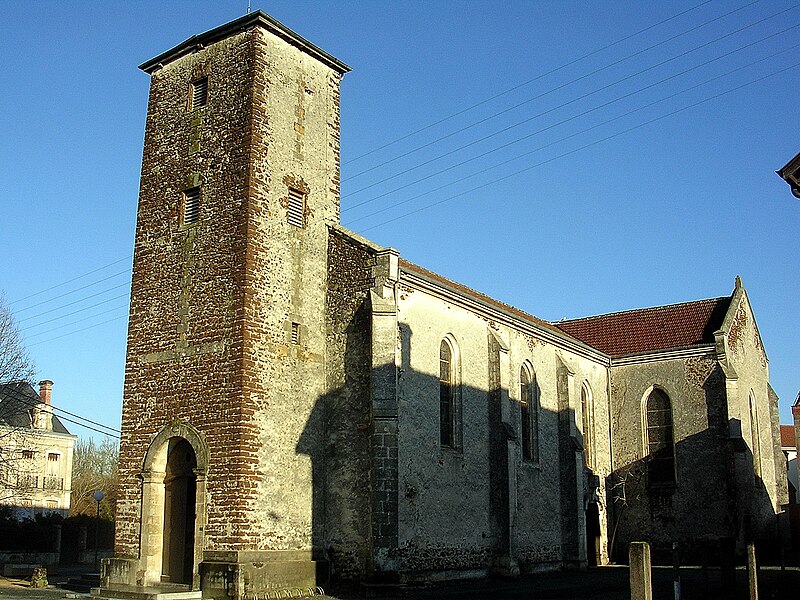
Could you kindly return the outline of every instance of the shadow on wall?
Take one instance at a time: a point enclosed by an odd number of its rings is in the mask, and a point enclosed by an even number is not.
[[[616,469],[607,479],[608,502],[611,509],[609,520],[611,555],[614,562],[627,563],[627,545],[633,541],[648,541],[651,545],[653,562],[657,564],[672,564],[672,545],[677,541],[683,564],[702,564],[705,560],[717,565],[724,554],[735,552],[741,556],[747,543],[771,540],[773,548],[779,536],[777,516],[763,480],[755,469],[753,455],[748,446],[737,432],[742,432],[738,420],[725,421],[718,410],[709,410],[709,428],[678,441],[674,445],[674,476],[667,482],[660,462],[649,456]]]
[[[489,389],[458,385],[453,416],[459,440],[456,448],[444,448],[440,437],[441,377],[410,370],[412,330],[400,324],[400,367],[387,363],[371,369],[370,324],[371,314],[367,302],[354,309],[344,328],[328,322],[330,356],[342,356],[342,362],[328,366],[329,393],[316,401],[295,450],[311,458],[313,483],[312,536],[315,554],[330,561],[336,579],[391,581],[403,578],[422,579],[437,571],[447,577],[531,570],[536,567],[556,568],[585,561],[584,498],[579,497],[584,476],[581,440],[575,438],[574,412],[559,386],[559,412],[538,410],[538,464],[521,457],[521,407],[489,372]],[[493,370],[492,346],[490,338],[483,347],[467,349]],[[418,350],[432,355],[431,372],[439,368],[439,348]],[[395,389],[401,380],[403,393],[398,405]],[[540,391],[534,381],[533,397],[538,400]]]

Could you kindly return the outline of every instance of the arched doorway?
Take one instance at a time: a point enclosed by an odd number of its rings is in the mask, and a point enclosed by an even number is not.
[[[142,493],[139,565],[137,571],[137,585],[152,586],[165,582],[190,585],[192,589],[200,589],[199,565],[202,560],[206,514],[206,474],[208,467],[208,450],[202,434],[190,425],[176,420],[158,433],[152,441],[145,456],[141,475]]]
[[[585,512],[587,565],[591,567],[600,566],[601,534],[599,508],[597,502],[588,502],[586,506]]]
[[[176,437],[169,440],[164,481],[164,509],[162,571],[161,581],[173,583],[191,584],[193,579],[196,493],[197,481],[195,471],[197,467],[197,459],[193,448],[186,439]]]

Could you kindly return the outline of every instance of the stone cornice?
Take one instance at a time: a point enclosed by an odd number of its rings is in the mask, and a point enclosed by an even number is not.
[[[400,272],[400,283],[427,293],[431,295],[461,307],[487,319],[492,320],[523,332],[551,344],[607,366],[610,366],[610,357],[595,349],[555,329],[548,329],[533,321],[525,320],[497,306],[493,306],[478,298],[474,298],[451,288],[442,282],[433,280],[421,274],[401,267]]]
[[[611,358],[611,367],[668,360],[710,356],[716,358],[715,345],[712,343],[699,346],[666,350],[648,353]]]

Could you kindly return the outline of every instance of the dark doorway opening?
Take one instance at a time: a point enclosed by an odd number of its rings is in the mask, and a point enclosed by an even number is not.
[[[588,566],[598,566],[600,563],[600,518],[598,505],[593,502],[589,502],[585,511],[586,527],[587,562]]]
[[[194,567],[194,549],[196,506],[196,474],[197,462],[194,450],[187,440],[180,438],[171,438],[169,442],[165,475],[164,522],[162,560],[162,581],[173,583],[192,584]]]

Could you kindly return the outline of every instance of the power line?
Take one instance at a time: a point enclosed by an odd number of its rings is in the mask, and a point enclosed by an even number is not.
[[[79,299],[39,313],[19,320],[16,322],[20,323],[43,316],[44,315],[61,310],[69,306],[75,305],[95,297],[100,296],[108,292],[124,287],[128,287],[131,285],[127,281],[123,283]],[[126,294],[116,297],[117,298],[124,297]],[[40,323],[32,326],[36,326],[42,324]],[[49,322],[48,320],[43,323]]]
[[[15,311],[17,314],[45,304],[52,302],[56,300],[86,289],[93,286],[123,274],[129,273],[131,269],[126,269],[106,277],[95,281],[86,285],[42,301],[37,303]]]
[[[487,140],[555,111],[652,70],[727,38],[798,7],[797,5],[789,8],[711,40],[672,57],[605,85],[544,111],[451,150],[372,183],[347,194],[350,197],[405,174]],[[511,110],[533,100],[537,99],[550,92],[545,93],[528,100],[498,114]],[[432,144],[453,134],[444,137],[424,145],[397,158],[402,157]],[[370,199],[354,205],[343,211],[351,210],[374,200]],[[559,89],[571,83],[571,82],[553,89]],[[489,117],[478,122],[479,123],[494,117]],[[382,163],[387,164],[396,159]],[[470,126],[459,131],[467,130]]]
[[[128,256],[118,259],[108,264],[72,278],[63,282],[21,298],[19,298],[7,304],[12,305],[25,300],[63,286],[87,276],[105,269],[125,260],[132,258],[132,254]]]
[[[60,408],[50,405],[53,409],[67,414],[77,418],[74,419],[58,414],[54,415],[62,420],[99,433],[111,437],[119,438],[121,432],[117,429],[70,412]],[[13,396],[10,394],[6,394],[6,398],[13,398],[21,404],[26,405],[32,408],[44,403],[34,402],[18,396]],[[23,427],[18,427],[4,435],[0,436],[0,439],[12,434],[16,431],[28,432],[29,430]],[[19,414],[28,411],[24,409],[18,409],[11,414]],[[92,426],[93,425],[107,429],[108,431],[102,430]],[[29,431],[34,432],[39,430],[32,429]],[[88,425],[85,423],[91,423],[92,425]]]
[[[75,331],[67,333],[44,340],[38,341],[28,345],[28,347],[39,345],[53,341],[65,337],[91,329],[125,318],[127,318],[127,315],[122,315],[93,325],[85,327]]]
[[[61,329],[89,320],[93,319],[102,315],[128,308],[127,303],[126,305],[114,307],[110,309],[96,313],[75,321],[46,330],[27,335],[26,338],[30,338],[48,334]]]
[[[43,321],[30,326],[26,329],[29,329],[61,319],[102,305],[119,299],[128,297],[128,293],[126,293],[102,301],[66,314]]]
[[[579,62],[659,26],[695,10],[711,2],[713,0],[706,0],[694,6],[627,36],[619,39],[607,45],[576,58],[524,82],[514,86],[429,124],[393,140],[381,146],[348,160],[344,164],[349,164],[397,143],[483,105],[528,85],[538,80]],[[757,0],[741,8],[745,8],[761,0]]]
[[[754,2],[709,20],[655,44],[592,71],[548,90],[523,102],[493,114],[476,122],[433,140],[397,156],[347,177],[343,180],[349,181],[365,174],[439,142],[517,108],[603,71],[681,37],[742,10],[762,0],[755,0]],[[771,16],[756,22],[749,26],[756,25],[764,21],[775,17],[796,7],[792,6]]]
[[[800,62],[782,69],[706,98],[702,100],[631,127],[624,130],[569,151],[502,177],[419,208],[399,216],[361,230],[360,233],[374,229],[423,211],[478,190],[511,178],[528,171],[612,139],[697,106],[772,77],[782,74],[800,66]]]
[[[93,425],[107,429],[120,434],[120,430],[118,429],[90,419],[51,404],[48,405],[40,401],[39,402],[17,395],[6,394],[6,398],[12,398],[15,400],[32,408],[36,408],[40,405],[45,405],[50,406],[53,410],[87,422]],[[58,414],[58,418],[65,418]]]
[[[720,60],[729,56],[787,32],[800,26],[796,24],[780,31],[703,62],[695,66],[623,95],[550,125],[462,161],[361,202],[341,211],[344,213],[417,184],[435,177],[508,147],[591,113],[627,98]],[[605,124],[622,117],[695,88],[753,65],[776,56],[797,47],[796,45],[727,72],[721,76],[717,76],[698,84],[645,105],[601,124]],[[405,201],[349,221],[353,223],[370,217],[407,202]],[[511,159],[470,175],[471,177],[531,153],[526,152]],[[574,136],[569,136],[556,141],[562,141]],[[583,133],[598,126],[583,130]],[[421,196],[415,196],[408,201],[415,199]],[[545,114],[541,112],[538,116]],[[544,148],[540,147],[535,150]]]

